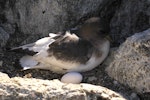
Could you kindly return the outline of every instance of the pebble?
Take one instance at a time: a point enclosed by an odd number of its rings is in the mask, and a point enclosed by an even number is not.
[[[32,78],[32,74],[30,73],[29,73],[25,75],[24,78]]]
[[[131,93],[130,98],[130,100],[140,100],[140,99],[136,93]]]
[[[4,65],[3,64],[3,61],[0,61],[0,66]]]
[[[98,79],[94,76],[90,77],[88,77],[88,81],[94,81]]]
[[[117,81],[113,81],[114,86],[115,85],[118,85],[118,82]]]

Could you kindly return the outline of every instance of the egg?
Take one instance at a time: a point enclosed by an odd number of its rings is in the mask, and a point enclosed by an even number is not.
[[[78,84],[82,81],[83,77],[80,73],[76,72],[70,72],[68,73],[63,75],[61,79],[61,82],[65,83],[69,83]]]

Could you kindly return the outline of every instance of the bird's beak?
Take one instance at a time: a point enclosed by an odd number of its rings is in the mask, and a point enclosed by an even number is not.
[[[69,29],[70,33],[73,33],[77,35],[78,36],[80,36],[79,29],[80,28],[77,27]]]

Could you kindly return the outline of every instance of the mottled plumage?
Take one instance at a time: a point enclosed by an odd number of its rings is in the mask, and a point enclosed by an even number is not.
[[[76,71],[81,72],[90,70],[94,68],[100,64],[107,56],[109,51],[109,42],[105,37],[106,34],[104,33],[101,23],[100,18],[90,18],[89,20],[85,21],[85,23],[80,27],[78,33],[77,34],[68,32],[67,30],[65,33],[53,34],[55,33],[50,33],[48,37],[43,38],[33,43],[18,47],[11,49],[13,50],[20,49],[20,48],[25,50],[26,49],[36,52],[36,54],[32,56],[25,56],[21,58],[19,62],[24,69],[30,69],[34,68],[47,69],[53,71],[57,73],[63,73],[72,71]]]

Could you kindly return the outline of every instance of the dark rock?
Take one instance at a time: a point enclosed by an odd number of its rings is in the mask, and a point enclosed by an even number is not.
[[[77,25],[82,24],[83,21],[92,16],[97,16],[106,17],[105,20],[110,20],[117,6],[118,8],[117,3],[113,4],[113,2],[118,2],[120,0],[111,0],[113,1],[105,0],[92,0],[94,1],[88,0],[80,0],[76,1],[64,0],[57,0],[53,1],[49,0],[36,0],[38,1],[32,0],[22,0],[24,1],[16,0],[2,0],[3,6],[1,9],[2,12],[0,13],[2,17],[0,17],[1,25],[8,33],[12,34],[10,40],[9,40],[7,45],[11,46],[17,44],[24,42],[25,43],[33,42],[34,39],[34,41],[37,39],[36,36],[33,37],[32,35],[41,35],[38,37],[48,36],[49,31],[50,32],[56,32],[66,30],[76,26]],[[111,4],[114,9],[109,8],[110,6]],[[27,41],[31,40],[32,37],[32,41]],[[105,16],[109,16],[109,18],[107,17]]]
[[[136,1],[132,0],[134,1],[128,0],[122,0],[120,7],[117,9],[112,19],[111,18],[110,27],[110,34],[111,34],[114,41],[114,45],[117,46],[121,43],[125,41],[127,37],[131,36],[132,35],[137,32],[143,31],[149,28],[150,26],[150,1],[148,0],[140,0]]]
[[[1,26],[0,28],[0,48],[4,46],[5,46],[5,43],[6,45],[8,38],[9,40],[9,35]]]
[[[50,32],[56,32],[68,29],[77,25],[89,17],[94,16],[99,16],[103,18],[107,21],[105,22],[110,25],[110,29],[108,29],[113,39],[113,46],[117,46],[124,41],[127,37],[132,35],[133,33],[141,31],[147,29],[150,25],[150,20],[149,22],[150,14],[150,1],[148,0],[131,1],[129,0],[92,0],[94,1],[88,0],[80,0],[76,1],[62,0],[57,0],[53,1],[49,0],[29,0],[22,0],[24,1],[16,0],[1,0],[0,3],[1,3],[0,10],[1,10],[0,15],[0,24],[3,28],[7,32],[12,34],[17,32],[20,34],[29,34],[29,36],[32,34],[41,34],[39,35],[43,36],[47,35]],[[14,39],[18,39],[18,37],[13,37]],[[37,40],[33,38],[32,40]],[[21,42],[20,40],[19,43]]]
[[[134,33],[142,31],[150,27],[150,0],[140,0],[136,1],[130,0],[76,0],[72,1],[68,0],[0,0],[0,42],[1,40],[0,47],[4,47],[5,45],[9,47],[19,46],[20,45],[36,41],[38,39],[44,36],[48,36],[48,32],[56,32],[68,29],[76,26],[82,24],[83,21],[90,17],[95,16],[99,16],[105,20],[106,20],[106,24],[110,25],[110,29],[108,31],[112,37],[113,42],[111,46],[118,46],[126,40],[126,38],[134,34]],[[140,55],[149,55],[147,47],[143,44],[140,45],[136,52]],[[106,62],[108,66],[112,61],[111,59],[114,59],[114,56]],[[124,82],[124,77],[122,83],[126,83],[130,86],[129,82]],[[116,55],[116,50],[111,54]],[[142,85],[139,85],[140,91]],[[130,49],[134,49],[131,47],[129,47]],[[12,63],[9,60],[8,63]],[[120,73],[119,75],[120,79],[121,77]],[[43,94],[37,94],[40,96]],[[9,58],[11,56],[8,56],[8,60]],[[11,71],[9,73],[13,74]],[[9,98],[11,96],[6,96]],[[4,68],[2,69],[7,71]]]
[[[105,0],[92,0],[94,1],[88,0],[80,0],[76,1],[64,0],[54,0],[56,1],[48,0],[29,0],[22,0],[24,1],[16,0],[7,0],[7,2],[5,8],[5,16],[7,20],[7,22],[12,24],[16,23],[16,24],[20,31],[26,34],[47,34],[50,32],[62,31],[63,30],[70,27],[74,24],[81,18],[87,14],[93,12],[99,8],[99,5]]]

